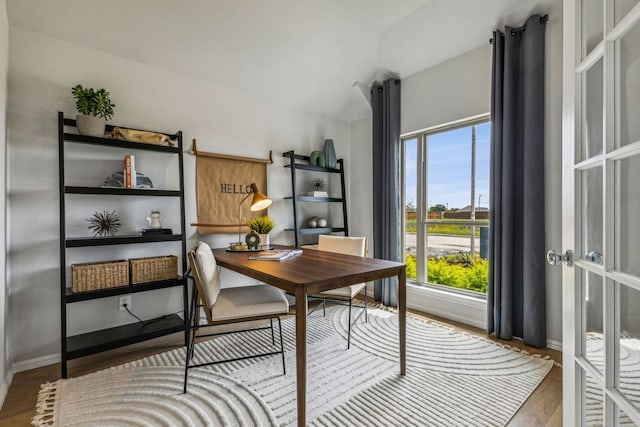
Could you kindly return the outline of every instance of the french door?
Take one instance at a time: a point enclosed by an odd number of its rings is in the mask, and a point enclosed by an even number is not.
[[[573,252],[551,260],[565,261],[563,269],[563,408],[564,425],[595,425],[599,426],[640,425],[640,0],[564,0],[563,133],[563,246]]]

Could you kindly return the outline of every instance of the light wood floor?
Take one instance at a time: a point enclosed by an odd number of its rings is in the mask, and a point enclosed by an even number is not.
[[[31,418],[35,413],[36,397],[41,383],[58,380],[60,376],[60,365],[56,364],[15,374],[10,388],[0,413],[0,426],[28,426]],[[555,366],[540,385],[528,399],[508,425],[512,426],[562,426],[562,370]],[[183,335],[179,333],[70,361],[69,366],[69,374],[74,377],[172,349],[181,347],[183,343]],[[412,313],[451,326],[461,331],[486,337],[486,333],[482,330],[421,313],[413,310]],[[556,351],[529,347],[518,341],[495,340],[515,347],[522,348],[531,353],[548,355],[561,364],[561,353]]]

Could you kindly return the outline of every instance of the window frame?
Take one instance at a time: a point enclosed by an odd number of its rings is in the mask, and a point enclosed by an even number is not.
[[[400,135],[401,151],[401,162],[400,169],[402,178],[401,183],[402,188],[401,195],[403,201],[401,219],[401,240],[403,261],[406,261],[406,243],[405,239],[406,215],[406,142],[415,139],[417,148],[416,183],[416,279],[407,278],[407,282],[416,286],[479,299],[486,301],[487,294],[465,289],[455,288],[450,286],[428,282],[426,267],[427,256],[426,251],[426,245],[428,234],[428,224],[437,224],[440,220],[428,220],[428,194],[426,178],[428,175],[427,148],[427,140],[428,136],[463,128],[491,122],[490,112],[443,124]],[[459,220],[454,224],[473,227],[478,226],[487,226],[487,220]]]

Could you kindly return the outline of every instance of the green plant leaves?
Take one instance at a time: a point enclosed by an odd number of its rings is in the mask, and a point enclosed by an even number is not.
[[[252,218],[247,222],[248,227],[253,230],[259,234],[267,234],[275,228],[275,223],[272,218],[267,215],[262,215],[264,216],[260,216]]]
[[[427,281],[430,283],[438,284],[485,293],[487,292],[488,284],[488,260],[479,257],[473,258],[467,253],[459,253],[436,258],[429,258],[427,261]],[[416,260],[414,256],[407,254],[405,259],[406,265],[406,274],[408,278],[416,279]]]
[[[76,109],[82,114],[100,117],[110,120],[114,113],[115,104],[111,103],[109,92],[102,88],[96,91],[92,88],[84,88],[79,84],[72,88],[72,94],[76,101]]]

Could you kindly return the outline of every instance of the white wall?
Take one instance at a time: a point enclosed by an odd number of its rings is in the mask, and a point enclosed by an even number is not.
[[[6,279],[6,174],[6,117],[7,95],[7,78],[9,58],[9,26],[7,18],[6,1],[0,0],[0,163],[3,169],[0,175],[0,408],[3,402],[11,380],[11,365],[9,355],[10,347],[8,329],[7,306],[8,283]]]
[[[407,133],[490,112],[491,68],[491,46],[487,44],[450,60],[402,79],[401,106],[401,133]],[[545,11],[550,17],[547,26],[546,48],[547,54],[545,105],[546,110],[545,151],[546,231],[547,248],[561,248],[560,222],[561,214],[561,108],[562,60],[561,56],[562,38],[562,12],[560,4],[552,10]],[[363,119],[351,123],[351,161],[353,177],[359,177],[351,181],[351,197],[359,194],[359,204],[370,209],[372,204],[369,195],[371,191],[371,165],[365,161],[371,158],[371,140],[370,119]],[[547,302],[547,331],[548,345],[560,349],[561,338],[561,270],[547,266],[546,272]],[[371,235],[372,222],[370,217],[359,224],[353,222],[352,230]],[[471,319],[467,323],[479,326],[478,320],[486,325],[486,318],[481,311],[475,310],[481,318]],[[430,294],[428,298],[415,293],[414,300],[427,301],[438,296]],[[418,307],[411,301],[412,295],[409,291],[409,306]],[[439,311],[438,315],[444,316],[445,312]],[[457,316],[456,321],[466,321]],[[357,207],[352,205],[351,212]],[[515,27],[521,23],[512,23]]]
[[[348,208],[350,227],[349,234],[355,236],[366,236],[369,242],[369,255],[373,256],[373,212],[372,185],[373,175],[371,146],[372,142],[372,125],[371,116],[351,122],[350,137],[351,143],[350,147],[348,169],[350,173],[350,190],[347,195],[349,201]]]
[[[12,359],[24,368],[30,365],[24,361],[59,354],[59,280],[57,128],[56,111],[61,110],[70,118],[76,114],[69,88],[78,83],[94,88],[107,87],[116,106],[113,123],[171,132],[182,129],[187,150],[193,137],[198,139],[198,150],[264,158],[273,149],[275,164],[268,166],[268,195],[275,201],[268,213],[277,221],[277,228],[270,234],[275,243],[292,243],[292,235],[284,229],[292,226],[291,202],[282,199],[291,192],[289,170],[284,168],[281,153],[293,149],[304,154],[322,148],[323,138],[333,138],[338,157],[349,156],[349,126],[344,123],[258,101],[254,97],[129,60],[12,27],[11,31],[10,98],[8,122],[10,134],[8,143],[9,151],[10,248],[11,288],[10,298],[13,345]],[[70,333],[74,333],[132,322],[131,317],[117,311],[117,297],[69,305]],[[75,201],[74,223],[67,228],[80,233],[87,226],[82,221],[98,209],[116,209],[126,216],[124,229],[144,228],[144,219],[157,202],[137,202],[95,198],[91,202]],[[180,290],[175,289],[132,295],[133,311],[146,318],[181,309]],[[195,158],[185,155],[186,223],[196,222],[195,179]],[[144,245],[139,248],[128,247],[111,247],[82,252],[77,258],[114,259],[145,254],[150,249]],[[109,169],[93,158],[83,158],[83,164],[74,164],[99,182],[108,174]],[[161,163],[138,163],[147,157],[136,158],[139,171],[156,173],[159,182],[171,182],[170,175],[163,176]],[[232,235],[212,235],[202,238],[213,246],[222,247],[237,239]],[[177,228],[177,209],[170,205],[163,207],[163,220]],[[198,237],[194,227],[188,227],[189,246],[193,245]],[[245,280],[240,275],[227,274],[228,283],[235,284]],[[118,154],[110,164],[118,165],[122,156]],[[178,246],[167,246],[167,251],[178,251]],[[97,150],[107,156],[108,150]]]
[[[408,77],[402,79],[401,106],[401,133],[408,133],[489,112],[490,108],[491,54],[491,47],[487,45],[464,54]]]

